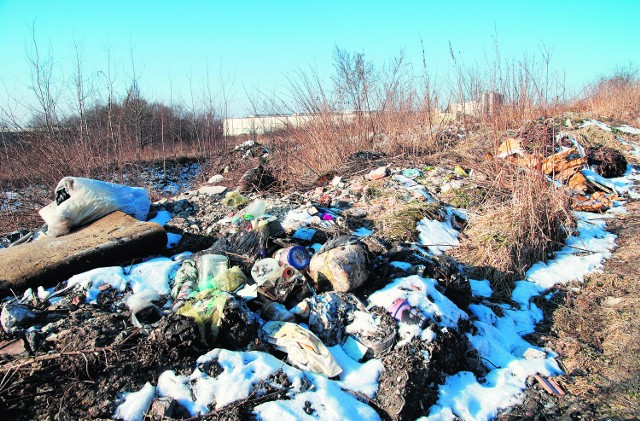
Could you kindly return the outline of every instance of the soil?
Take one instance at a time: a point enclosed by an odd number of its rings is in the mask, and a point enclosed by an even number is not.
[[[2,361],[3,382],[0,409],[4,419],[26,420],[31,419],[81,419],[110,418],[117,408],[113,397],[124,391],[139,390],[147,381],[156,382],[160,374],[169,366],[178,373],[187,374],[191,372],[196,358],[207,350],[201,344],[193,339],[199,337],[197,325],[191,319],[178,315],[163,318],[156,329],[147,337],[142,330],[133,328],[128,312],[116,313],[98,311],[83,304],[66,317],[51,326],[35,357],[19,359],[3,356]]]
[[[587,153],[589,166],[590,164],[596,172],[606,178],[611,178],[620,177],[624,175],[627,169],[627,160],[621,152],[615,149],[607,147],[599,147],[601,148],[589,149]]]
[[[429,413],[429,409],[438,399],[438,385],[443,383],[446,376],[461,371],[472,371],[479,374],[479,363],[465,335],[455,330],[438,331],[436,339],[428,344],[416,339],[409,343],[395,349],[383,357],[382,361],[385,368],[380,376],[376,404],[380,409],[379,413],[384,419],[395,420],[412,420]]]
[[[637,322],[640,316],[640,247],[637,242],[640,232],[640,202],[631,202],[626,207],[629,213],[608,221],[608,229],[618,236],[618,246],[612,258],[606,262],[602,273],[591,274],[583,284],[556,289],[553,300],[538,303],[545,313],[545,320],[528,339],[541,346],[550,348],[559,354],[557,359],[565,374],[555,379],[567,394],[561,397],[550,395],[537,382],[531,381],[531,385],[523,394],[523,403],[502,412],[498,418],[502,420],[533,419],[593,420],[598,419],[632,420],[640,418],[640,326]]]

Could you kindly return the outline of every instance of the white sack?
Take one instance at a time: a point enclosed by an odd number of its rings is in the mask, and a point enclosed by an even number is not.
[[[132,187],[91,179],[72,177],[65,177],[58,184],[56,188],[56,196],[64,189],[70,197],[58,205],[54,201],[38,212],[48,225],[48,234],[55,237],[66,234],[74,228],[85,225],[115,211],[121,211],[143,221],[147,218],[150,206],[150,199],[145,188],[137,187]]]

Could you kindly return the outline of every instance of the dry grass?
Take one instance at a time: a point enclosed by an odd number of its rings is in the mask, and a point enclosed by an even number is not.
[[[535,262],[546,261],[561,244],[571,228],[573,220],[569,208],[569,201],[564,191],[553,187],[537,172],[525,172],[512,168],[506,162],[503,171],[509,176],[499,176],[503,185],[500,190],[495,190],[493,196],[489,196],[483,204],[473,209],[470,220],[460,247],[451,251],[452,255],[461,262],[467,265],[470,276],[480,279],[490,279],[496,298],[509,298],[515,280],[523,278],[527,269]],[[509,194],[504,196],[506,190]]]
[[[640,405],[640,376],[640,327],[637,322],[640,315],[640,286],[637,279],[616,273],[592,274],[586,281],[580,292],[568,296],[566,301],[553,314],[553,333],[558,336],[553,347],[561,356],[560,360],[567,374],[567,386],[571,393],[584,399],[598,402],[603,416],[619,416],[623,414],[636,414]]]
[[[584,284],[577,283],[558,288],[550,300],[541,297],[535,301],[545,314],[545,323],[536,330],[544,340],[537,345],[549,347],[559,354],[558,361],[565,372],[560,378],[561,385],[568,394],[556,403],[560,406],[569,408],[578,402],[593,409],[588,419],[640,419],[640,326],[637,322],[640,316],[640,262],[637,258],[640,250],[636,239],[640,231],[639,202],[634,202],[627,205],[629,213],[608,222],[608,229],[618,235],[618,247],[612,259],[606,261],[603,273],[594,273],[586,278]]]
[[[611,76],[601,78],[587,89],[586,97],[578,105],[580,109],[591,113],[598,117],[608,119],[633,125],[638,123],[638,118],[640,118],[640,82],[636,72],[628,70],[618,70]]]
[[[425,218],[439,220],[443,218],[440,207],[434,203],[410,201],[406,203],[399,203],[386,207],[384,212],[374,219],[376,227],[382,236],[395,242],[402,241],[409,242],[413,242],[417,240],[416,224],[421,220]]]

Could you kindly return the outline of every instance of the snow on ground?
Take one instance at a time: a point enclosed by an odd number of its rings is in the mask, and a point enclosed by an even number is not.
[[[372,305],[389,308],[396,299],[403,299],[407,300],[410,306],[419,308],[423,312],[444,327],[456,327],[459,320],[467,318],[466,313],[458,308],[455,304],[442,294],[436,287],[437,281],[431,278],[425,278],[415,275],[398,279],[373,294],[369,297],[369,301]],[[407,339],[403,334],[403,327],[404,323],[401,323],[400,335],[403,339]]]
[[[427,420],[453,420],[457,418],[478,420],[494,418],[499,410],[519,402],[518,393],[525,389],[527,377],[537,374],[548,376],[560,374],[560,369],[552,354],[536,348],[521,337],[532,332],[543,317],[542,311],[530,300],[555,284],[578,280],[582,281],[587,274],[601,268],[605,260],[611,256],[616,237],[605,230],[605,220],[613,215],[601,215],[579,212],[577,234],[568,238],[565,247],[557,253],[556,258],[546,263],[541,262],[534,265],[528,270],[526,279],[517,282],[511,298],[519,305],[514,308],[502,304],[504,316],[499,317],[486,305],[472,304],[469,309],[478,318],[473,322],[478,331],[474,334],[467,334],[471,343],[491,370],[483,379],[476,379],[471,372],[462,372],[448,377],[444,385],[440,385],[438,402],[431,409]],[[471,283],[475,294],[488,292],[487,285],[480,287],[477,280]]]
[[[615,187],[618,192],[624,194],[628,194],[630,198],[635,199],[640,199],[640,194],[635,188],[635,183],[640,181],[640,172],[630,165],[628,165],[626,173],[623,177],[613,178],[609,180]]]
[[[640,133],[640,129],[626,125],[622,125],[617,127],[617,129],[621,132],[628,134],[639,135]]]
[[[377,388],[377,379],[383,365],[377,360],[371,360],[363,365],[352,360],[348,362],[349,357],[336,351],[338,347],[332,347],[333,351],[343,364],[344,371],[339,381],[332,381],[320,375],[301,371],[284,363],[267,353],[254,351],[248,352],[239,352],[222,349],[215,349],[197,359],[197,366],[190,376],[180,376],[170,369],[161,374],[154,392],[146,385],[141,391],[125,395],[125,401],[118,408],[118,414],[126,414],[127,419],[141,419],[150,401],[149,396],[171,397],[181,404],[194,416],[209,412],[209,407],[219,409],[238,401],[248,398],[261,382],[269,382],[276,390],[284,387],[274,382],[273,375],[279,371],[283,372],[291,383],[290,389],[286,393],[290,399],[267,402],[256,407],[257,414],[263,419],[291,420],[306,419],[347,420],[379,420],[378,415],[372,408],[359,401],[351,394],[342,388],[373,393]],[[214,378],[201,370],[210,361],[216,361],[223,371]],[[311,404],[313,415],[308,415],[305,411],[305,404],[308,400]]]
[[[142,421],[144,418],[144,413],[155,396],[156,388],[147,382],[143,388],[139,391],[125,394],[123,403],[118,406],[114,415],[115,418],[130,421]]]
[[[491,419],[500,409],[518,403],[518,393],[524,389],[527,377],[537,374],[552,376],[561,372],[552,354],[528,343],[521,337],[531,332],[542,319],[542,312],[530,300],[555,284],[583,278],[587,274],[600,268],[615,246],[615,236],[605,231],[606,219],[614,216],[578,213],[577,233],[567,239],[567,244],[551,261],[534,265],[527,273],[526,279],[518,281],[511,297],[519,305],[512,307],[502,304],[504,316],[498,317],[488,306],[481,304],[469,305],[476,334],[467,334],[470,341],[490,370],[484,378],[478,379],[470,372],[462,372],[448,377],[439,388],[438,402],[430,409],[427,420],[452,419]],[[196,368],[191,376],[179,376],[170,370],[160,376],[154,396],[169,396],[177,400],[194,415],[206,413],[210,405],[219,408],[249,396],[258,383],[266,379],[278,370],[284,370],[292,384],[288,400],[278,400],[259,405],[255,411],[262,420],[277,420],[321,418],[329,420],[362,419],[379,419],[374,410],[356,399],[346,389],[373,397],[378,389],[377,380],[383,367],[379,360],[371,360],[361,364],[349,357],[339,345],[329,349],[344,371],[338,380],[331,380],[319,375],[298,370],[268,354],[259,352],[239,352],[216,349],[201,357],[197,365],[216,359],[225,371],[214,378]],[[437,290],[437,280],[414,275],[398,279],[368,297],[371,304],[387,307],[397,298],[405,299],[433,319],[443,328],[455,327],[460,319],[469,319],[468,315]],[[149,290],[164,294],[168,293],[172,271],[178,267],[177,261],[166,258],[156,258],[134,266],[125,273],[122,268],[101,268],[72,277],[69,282],[87,288],[87,299],[95,299],[99,285],[107,281],[122,291],[128,284],[136,292]],[[122,419],[139,419],[146,408],[152,386],[145,386],[141,391],[129,394],[117,409]],[[403,342],[417,336],[429,342],[436,334],[428,329],[422,330],[418,326],[401,323],[399,331]],[[490,297],[491,289],[487,280],[471,280],[473,295],[481,297]],[[450,224],[440,223],[430,235],[454,235]],[[311,417],[305,411],[305,402],[310,403],[314,411]],[[425,221],[421,221],[417,228],[424,230]],[[394,262],[394,266],[403,267],[402,262]]]
[[[99,287],[104,284],[109,284],[118,291],[123,291],[129,286],[135,293],[147,290],[166,295],[170,293],[170,285],[180,264],[177,259],[158,257],[146,261],[142,263],[123,268],[118,266],[114,267],[97,268],[71,277],[68,281],[67,288],[80,287],[86,291],[86,298],[88,303],[95,303],[100,291]]]
[[[602,122],[595,120],[585,120],[580,127],[596,126],[607,132],[613,132],[612,128],[606,124]],[[626,125],[622,125],[613,128],[617,130],[615,131],[627,134],[638,135],[640,134],[640,129]],[[633,149],[632,154],[640,156],[640,146],[634,143],[632,143],[624,139],[620,136],[616,135],[617,140],[623,144],[632,148]]]
[[[421,220],[418,224],[419,239],[421,244],[426,245],[431,253],[436,255],[440,255],[445,251],[459,245],[458,236],[459,232],[453,228],[451,221],[454,212],[452,208],[447,207],[447,219],[443,222],[435,220],[425,219]]]

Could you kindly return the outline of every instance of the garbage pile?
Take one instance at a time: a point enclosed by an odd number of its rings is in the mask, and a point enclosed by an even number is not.
[[[236,190],[218,186],[224,176],[214,175],[205,187],[151,205],[150,215],[177,239],[162,255],[82,272],[51,288],[31,288],[4,301],[1,314],[0,369],[7,380],[0,384],[0,411],[20,419],[41,417],[143,419],[190,418],[205,414],[241,419],[251,416],[265,419],[312,416],[333,419],[413,419],[426,414],[439,397],[438,389],[451,375],[479,379],[491,369],[510,366],[514,353],[547,375],[551,373],[549,358],[516,335],[516,346],[510,343],[486,345],[480,335],[491,329],[472,322],[492,310],[481,305],[491,294],[488,281],[469,281],[454,259],[442,254],[457,243],[457,236],[465,221],[463,212],[445,204],[445,198],[457,197],[485,175],[458,167],[372,168],[365,175],[319,180],[313,190],[268,198],[261,189],[273,179],[261,165],[243,176]],[[601,187],[611,183],[584,167],[590,163],[577,146],[540,161],[551,178],[577,186],[575,178],[582,174],[590,200],[616,200]],[[405,215],[394,207],[412,207],[407,218],[413,232],[420,220],[421,233],[399,241],[385,215]],[[57,208],[71,202],[82,184],[63,182],[56,190]],[[507,346],[504,360],[484,361],[477,352]],[[529,153],[514,147],[506,146],[508,159],[531,159]],[[237,152],[250,155],[257,145],[246,143]],[[60,234],[87,221],[64,223]],[[506,306],[495,314],[516,314]],[[383,188],[393,192],[392,199],[379,193]],[[516,329],[511,322],[504,329]]]
[[[603,212],[624,201],[623,193],[612,179],[624,176],[627,171],[627,161],[625,157],[620,151],[607,147],[585,148],[574,138],[560,132],[556,137],[553,147],[548,148],[551,153],[546,157],[525,147],[522,139],[516,138],[509,138],[500,145],[498,152],[500,158],[509,159],[521,166],[528,168],[538,168],[551,180],[567,187],[570,192],[572,203],[572,209],[577,211],[594,212]]]
[[[256,194],[253,200],[240,190],[214,189],[192,191],[154,205],[154,211],[167,227],[179,227],[213,239],[205,249],[155,258],[125,267],[98,268],[72,277],[53,288],[28,289],[22,296],[7,300],[2,309],[3,346],[11,341],[10,352],[0,352],[5,363],[27,358],[32,365],[42,356],[52,355],[51,361],[89,355],[93,356],[85,375],[103,379],[100,384],[112,393],[106,408],[98,405],[96,396],[90,413],[96,416],[125,416],[126,405],[118,393],[135,391],[143,385],[135,378],[113,384],[121,389],[105,386],[113,376],[105,370],[95,373],[100,350],[118,362],[123,351],[135,353],[172,347],[184,354],[170,362],[166,356],[160,358],[165,368],[186,363],[184,359],[214,348],[239,352],[264,351],[304,372],[335,379],[354,377],[353,366],[375,367],[373,383],[383,369],[380,360],[387,358],[389,365],[397,363],[394,352],[426,365],[429,354],[420,338],[436,340],[454,335],[460,355],[469,356],[471,351],[463,333],[467,316],[448,297],[468,307],[472,291],[454,261],[439,258],[410,244],[393,247],[372,235],[375,224],[368,220],[368,183],[377,179],[402,190],[406,201],[436,202],[429,189],[414,180],[425,173],[421,170],[393,171],[383,166],[348,182],[340,177],[307,193],[271,199]],[[110,190],[103,194],[97,190],[123,188],[94,180],[67,178],[56,189],[56,200],[44,214],[48,218],[50,235],[60,235],[110,211],[108,197],[125,197]],[[409,293],[400,288],[380,299],[370,294],[380,287],[407,275],[417,278]],[[144,410],[163,406],[162,416],[193,415],[194,409],[171,403],[171,409],[150,400]],[[132,196],[124,200],[130,213],[149,208]],[[413,410],[411,404],[393,402],[394,418]],[[145,355],[141,366],[152,371],[159,369],[158,362]],[[439,381],[444,377],[435,366],[424,379]],[[10,399],[1,402],[8,412],[21,406]],[[414,399],[407,390],[394,392],[401,401]],[[39,390],[32,380],[20,379],[26,390]],[[434,283],[426,286],[419,281],[432,276]],[[457,309],[455,316],[440,309],[449,307]],[[87,333],[98,323],[104,325],[97,332]],[[375,397],[375,390],[368,386],[369,401]],[[458,365],[469,367],[466,356]],[[139,190],[125,190],[143,197]],[[21,396],[15,389],[8,395]],[[74,206],[79,212],[64,210]]]

